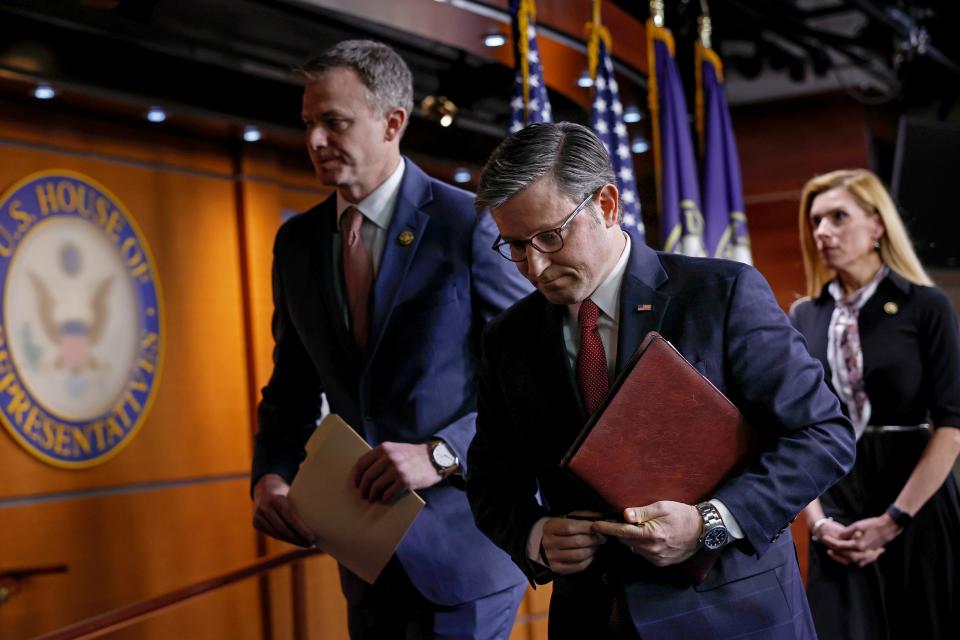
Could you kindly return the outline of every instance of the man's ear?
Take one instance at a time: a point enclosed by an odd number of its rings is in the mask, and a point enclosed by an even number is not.
[[[384,136],[385,141],[393,141],[399,138],[403,130],[408,117],[407,113],[403,108],[397,107],[389,111],[386,115],[386,122],[387,124]]]
[[[608,183],[601,188],[599,195],[599,202],[600,208],[605,225],[608,228],[619,223],[619,193],[617,187],[612,183]]]

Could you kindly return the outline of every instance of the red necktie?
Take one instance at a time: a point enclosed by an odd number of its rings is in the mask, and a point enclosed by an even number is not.
[[[343,259],[344,279],[351,329],[356,344],[361,352],[365,350],[368,336],[368,312],[370,293],[373,280],[373,272],[371,258],[363,242],[360,232],[364,219],[363,212],[352,206],[344,211],[341,222],[343,226]]]
[[[604,347],[597,328],[597,323],[600,313],[599,307],[591,300],[587,298],[581,304],[578,316],[580,327],[580,348],[577,359],[577,373],[582,399],[588,415],[592,415],[604,399],[609,388],[608,371]]]

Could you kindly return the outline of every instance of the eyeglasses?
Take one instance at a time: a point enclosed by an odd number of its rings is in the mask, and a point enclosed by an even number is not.
[[[548,254],[560,251],[564,245],[562,233],[593,198],[598,192],[594,191],[585,198],[559,227],[541,232],[526,240],[504,241],[499,235],[494,243],[492,248],[500,253],[505,258],[513,262],[522,262],[527,260],[527,253],[526,248],[528,244],[541,253]]]

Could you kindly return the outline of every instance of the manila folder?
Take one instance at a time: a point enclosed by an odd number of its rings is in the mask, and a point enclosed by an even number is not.
[[[289,492],[289,498],[298,515],[317,537],[317,546],[355,574],[372,584],[380,574],[425,503],[415,492],[409,492],[390,504],[368,502],[362,498],[352,479],[352,472],[357,459],[372,448],[336,414],[329,414],[320,423],[306,445],[307,456],[301,465]]]

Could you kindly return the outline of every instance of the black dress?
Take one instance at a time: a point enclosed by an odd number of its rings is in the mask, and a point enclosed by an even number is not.
[[[933,640],[960,638],[960,499],[952,474],[915,516],[913,523],[888,545],[878,560],[863,568],[844,566],[829,558],[822,545],[811,543],[808,597],[820,639]],[[933,426],[960,427],[960,345],[956,321],[946,297],[939,289],[914,285],[891,271],[860,311],[859,324],[866,391],[872,407],[871,425],[915,425],[928,422]],[[825,514],[844,524],[881,515],[900,493],[931,436],[929,430],[871,433],[868,429],[858,442],[856,464],[851,472],[820,498]],[[801,302],[790,312],[795,326],[807,339],[810,352],[822,362],[829,383],[831,374],[827,359],[827,333],[835,302],[826,287],[818,299]]]

